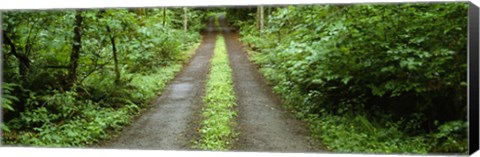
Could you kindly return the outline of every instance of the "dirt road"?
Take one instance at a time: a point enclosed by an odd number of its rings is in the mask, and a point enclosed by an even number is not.
[[[210,61],[214,49],[217,32],[224,34],[230,62],[233,72],[234,89],[237,97],[237,108],[238,116],[236,120],[237,125],[235,132],[239,133],[238,139],[233,145],[234,151],[257,151],[280,152],[319,152],[321,148],[309,141],[309,134],[306,124],[294,118],[282,108],[280,99],[274,94],[264,78],[249,60],[236,33],[226,25],[225,17],[220,16],[220,28],[214,28],[212,17],[203,35],[203,41],[191,61],[169,85],[162,95],[154,102],[152,107],[129,126],[125,128],[119,137],[108,142],[105,146],[109,148],[177,150],[191,149],[193,141],[199,138],[196,128],[200,125],[201,116],[202,98],[205,94],[204,89]]]
[[[203,40],[192,59],[169,85],[158,99],[153,104],[154,106],[147,111],[140,117],[133,122],[130,126],[126,127],[118,138],[106,143],[105,147],[114,148],[143,149],[178,150],[190,149],[196,134],[195,129],[199,115],[198,115],[202,105],[202,97],[204,94],[204,87],[209,67],[209,61],[212,55],[215,44],[216,35],[212,17],[208,26],[203,35]]]
[[[224,29],[224,34],[231,65],[233,72],[234,87],[237,98],[238,111],[237,130],[240,134],[238,140],[234,146],[234,150],[241,151],[257,151],[280,152],[304,152],[319,151],[316,147],[312,147],[309,141],[309,133],[306,124],[293,118],[290,114],[281,108],[281,101],[272,91],[270,86],[268,86],[266,80],[258,71],[249,60],[238,38],[237,33],[233,32],[227,27],[224,19],[221,19],[221,24]]]

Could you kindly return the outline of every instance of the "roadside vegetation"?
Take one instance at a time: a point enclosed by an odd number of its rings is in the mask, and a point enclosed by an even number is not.
[[[232,70],[229,64],[229,61],[224,39],[222,35],[218,35],[216,42],[213,56],[206,86],[206,93],[203,99],[204,105],[202,112],[203,120],[201,123],[201,127],[199,131],[201,135],[201,139],[196,144],[198,148],[205,150],[227,150],[230,148],[231,144],[237,133],[234,132],[235,124],[234,119],[237,114],[235,110],[236,100],[233,88]]]
[[[227,10],[227,19],[240,30],[241,39],[249,50],[250,58],[260,66],[260,70],[274,87],[274,91],[282,96],[286,107],[295,111],[297,117],[308,122],[314,138],[321,140],[328,149],[337,152],[398,153],[466,153],[467,149],[466,78],[467,34],[467,13],[468,3],[375,4],[290,6],[280,7],[248,7]]]
[[[183,64],[189,59],[200,40],[199,32],[204,15],[201,10],[192,9],[187,12],[181,8],[160,9],[116,9],[96,10],[10,11],[2,12],[3,23],[2,28],[2,61],[3,65],[2,100],[3,119],[2,128],[2,143],[6,145],[71,147],[69,146],[88,146],[110,137],[131,121],[134,117],[147,108],[149,103],[181,69]],[[186,31],[184,20],[192,23]]]

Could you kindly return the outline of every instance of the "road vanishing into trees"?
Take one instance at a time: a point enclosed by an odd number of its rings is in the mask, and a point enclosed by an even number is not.
[[[317,152],[322,150],[318,143],[313,142],[309,137],[309,132],[306,124],[296,119],[281,107],[281,100],[272,91],[265,79],[248,59],[236,32],[227,26],[224,16],[219,16],[220,28],[216,28],[212,16],[204,30],[202,42],[191,60],[167,87],[162,94],[153,102],[151,107],[134,121],[131,125],[126,127],[119,136],[101,144],[101,147],[126,149],[150,149],[173,150],[191,150],[194,142],[199,138],[198,130],[201,119],[202,98],[205,93],[204,89],[217,34],[223,34],[226,44],[233,75],[234,89],[237,99],[237,114],[235,131],[239,134],[232,145],[232,150],[237,151],[297,152]]]

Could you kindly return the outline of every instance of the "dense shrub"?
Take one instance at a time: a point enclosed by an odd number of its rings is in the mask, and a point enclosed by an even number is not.
[[[165,86],[181,68],[184,62],[188,60],[200,39],[199,31],[202,26],[197,17],[202,15],[200,10],[189,10],[190,27],[186,32],[182,28],[176,28],[174,20],[183,19],[183,16],[173,16],[184,12],[180,9],[167,9],[163,17],[163,9],[137,9],[34,11],[10,11],[3,13],[2,38],[2,62],[4,66],[2,87],[3,91],[2,102],[3,115],[2,132],[2,142],[8,145],[41,146],[88,146],[110,137],[110,133],[117,131],[130,122]],[[75,49],[80,47],[75,57]]]
[[[265,29],[258,31],[253,24],[254,20],[237,22],[241,27],[242,41],[253,51],[251,58],[261,66],[261,70],[274,85],[274,90],[282,95],[289,106],[298,110],[298,115],[304,118],[311,114],[320,116],[322,126],[329,129],[319,129],[320,135],[326,144],[339,151],[399,152],[426,152],[430,151],[451,152],[466,152],[466,129],[464,123],[466,119],[466,75],[467,3],[431,3],[427,4],[354,5],[332,6],[300,6],[278,7],[267,19]],[[341,118],[361,114],[366,118],[360,122],[370,122],[374,128],[383,128],[385,135],[372,133],[367,130],[356,132],[349,131],[349,123],[359,123],[353,118]],[[429,144],[410,149],[402,144],[411,145],[423,143],[434,134],[437,139],[446,134],[452,135],[451,141],[445,139],[433,141],[427,140]],[[340,146],[358,135],[359,141],[373,144],[357,143],[356,147]],[[396,139],[398,145],[388,144],[389,150],[380,147]],[[359,138],[365,133],[379,139]],[[335,129],[336,125],[330,123],[335,121],[346,127]],[[371,128],[366,125],[359,128]],[[397,146],[400,149],[389,149]],[[382,145],[374,145],[376,141]]]

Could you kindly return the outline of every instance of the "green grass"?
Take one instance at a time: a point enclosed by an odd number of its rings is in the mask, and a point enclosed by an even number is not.
[[[212,57],[210,72],[208,76],[208,80],[206,86],[206,94],[203,100],[205,104],[202,113],[204,119],[201,124],[200,133],[201,137],[200,141],[196,143],[196,147],[205,150],[228,150],[231,142],[237,134],[233,131],[234,126],[233,119],[236,115],[234,108],[236,105],[236,99],[234,95],[232,76],[232,70],[229,64],[228,56],[226,50],[223,36],[218,36],[216,42],[213,58]]]

